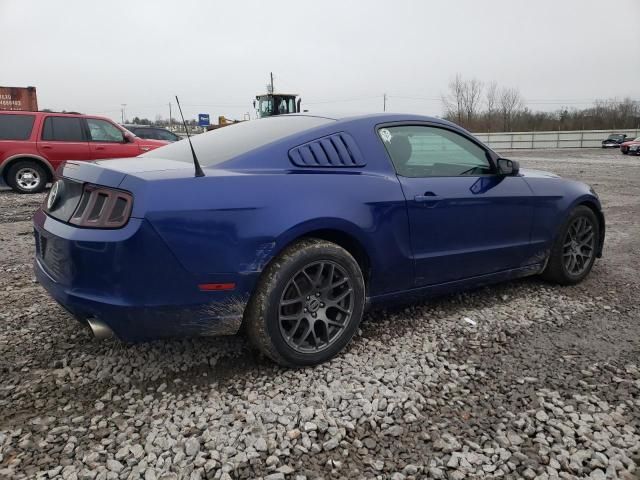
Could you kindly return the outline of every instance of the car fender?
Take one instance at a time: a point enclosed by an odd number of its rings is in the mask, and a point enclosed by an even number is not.
[[[50,162],[45,158],[39,155],[31,153],[16,153],[4,159],[4,160],[0,165],[0,176],[4,176],[10,165],[17,161],[25,159],[30,159],[36,161],[45,167],[49,174],[53,177],[55,173],[55,170]]]
[[[308,220],[293,226],[277,237],[273,244],[271,259],[277,256],[288,246],[292,243],[301,238],[310,237],[324,238],[331,237],[331,233],[342,235],[354,242],[356,246],[362,250],[362,254],[366,255],[366,261],[370,263],[375,263],[376,255],[376,249],[370,237],[366,235],[358,225],[342,218],[328,217],[321,217]],[[355,256],[354,252],[349,252]]]
[[[587,184],[578,181],[557,177],[549,177],[534,175],[524,177],[534,193],[535,201],[534,225],[532,230],[531,241],[539,246],[540,256],[546,258],[554,241],[557,237],[558,230],[564,223],[573,209],[580,204],[587,203],[594,207],[602,226],[601,231],[600,250],[603,242],[604,226],[604,219],[601,212],[601,205],[598,198]]]

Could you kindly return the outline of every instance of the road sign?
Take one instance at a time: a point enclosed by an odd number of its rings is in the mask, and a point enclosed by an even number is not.
[[[204,127],[209,126],[210,124],[210,115],[208,114],[200,113],[198,116],[198,125]]]

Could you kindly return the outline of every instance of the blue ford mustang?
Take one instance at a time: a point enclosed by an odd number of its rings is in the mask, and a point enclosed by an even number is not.
[[[192,138],[204,175],[197,175],[189,143],[181,141],[132,159],[66,163],[34,220],[36,243],[35,272],[40,283],[75,317],[89,324],[97,336],[114,335],[129,342],[170,336],[232,334],[243,331],[264,354],[283,365],[296,366],[322,363],[342,350],[354,335],[366,306],[417,298],[539,273],[560,285],[581,282],[602,252],[605,227],[599,199],[588,185],[539,171],[520,170],[517,162],[502,158],[461,128],[443,120],[419,116],[387,114],[342,118],[292,114],[241,123]]]

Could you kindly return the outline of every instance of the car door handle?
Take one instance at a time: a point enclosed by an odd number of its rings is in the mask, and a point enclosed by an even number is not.
[[[416,195],[414,198],[415,201],[420,203],[431,202],[436,202],[442,199],[441,198],[441,197],[432,192],[425,192],[425,194],[423,195]]]
[[[41,147],[44,149],[52,149],[52,146],[48,145],[45,145]]]
[[[96,150],[105,150],[105,147],[103,146],[96,146]]]

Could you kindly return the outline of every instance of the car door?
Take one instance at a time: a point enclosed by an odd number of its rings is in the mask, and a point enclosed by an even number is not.
[[[499,175],[487,150],[471,139],[451,129],[437,125],[394,125],[381,128],[378,132],[393,162],[406,199],[416,274],[416,286],[427,286],[479,276],[519,267],[531,263],[532,249],[530,239],[533,216],[533,193],[522,177]]]
[[[136,156],[142,153],[137,143],[129,141],[125,136],[123,131],[110,122],[102,119],[87,118],[86,122],[89,139],[89,144],[91,155],[93,159],[132,157]]]
[[[90,150],[85,132],[82,118],[73,116],[62,116],[49,115],[44,118],[41,134],[37,142],[37,148],[40,154],[43,156],[56,168],[63,162],[67,160],[90,160]]]

